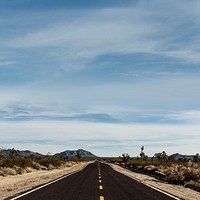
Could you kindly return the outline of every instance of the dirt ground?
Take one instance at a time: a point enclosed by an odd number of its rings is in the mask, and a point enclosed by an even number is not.
[[[191,189],[183,187],[183,186],[174,185],[166,183],[150,176],[138,173],[132,172],[119,166],[111,164],[111,167],[117,171],[141,182],[148,185],[152,186],[166,192],[175,196],[181,199],[188,200],[200,200],[200,193]]]

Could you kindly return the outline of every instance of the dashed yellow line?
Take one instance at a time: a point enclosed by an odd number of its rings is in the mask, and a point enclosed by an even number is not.
[[[100,164],[98,162],[98,171],[100,174]]]
[[[100,164],[98,162],[98,171],[99,179],[99,183],[102,183],[101,176],[100,168]],[[101,185],[99,185],[99,189],[102,190],[103,190],[103,186]],[[100,200],[104,200],[104,196],[100,196]]]

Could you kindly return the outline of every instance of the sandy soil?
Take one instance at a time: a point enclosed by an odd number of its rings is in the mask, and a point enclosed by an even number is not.
[[[28,190],[33,188],[39,185],[46,183],[69,173],[80,169],[86,166],[89,163],[73,163],[75,164],[71,164],[71,167],[67,167],[60,169],[56,169],[48,171],[41,171],[43,170],[38,171],[34,171],[30,173],[19,175],[3,177],[0,176],[0,200],[2,200],[12,196]]]
[[[126,175],[143,183],[146,184],[153,186],[161,190],[171,194],[181,199],[188,200],[200,200],[200,193],[188,188],[186,188],[182,186],[174,185],[163,182],[150,176],[138,173],[132,172],[119,166],[112,164],[110,164],[112,168],[121,173]]]

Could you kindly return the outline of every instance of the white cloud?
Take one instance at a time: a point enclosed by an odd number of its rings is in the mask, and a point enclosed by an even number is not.
[[[15,149],[19,147],[25,149],[30,147],[35,151],[39,151],[43,153],[51,152],[54,153],[59,150],[64,150],[68,148],[78,148],[83,147],[94,151],[98,151],[102,156],[108,155],[117,156],[124,152],[127,152],[133,155],[138,155],[139,149],[141,145],[145,145],[147,154],[152,155],[153,153],[165,150],[169,153],[179,152],[184,153],[197,153],[199,146],[197,140],[200,140],[199,136],[200,126],[198,125],[193,126],[187,125],[159,125],[155,124],[149,125],[140,125],[108,124],[100,123],[80,122],[72,121],[74,122],[44,121],[33,121],[29,122],[0,122],[0,132],[4,133],[1,137],[1,146],[12,147],[14,144]],[[192,148],[186,150],[184,146],[189,146]],[[103,150],[102,150],[105,154],[101,153],[101,146]],[[51,149],[47,148],[51,147]]]
[[[170,112],[174,111],[176,112],[182,110],[199,110],[200,94],[197,92],[200,91],[200,81],[198,75],[176,75],[178,76],[155,77],[144,79],[140,79],[127,82],[105,83],[98,84],[98,83],[89,84],[80,82],[75,85],[67,84],[60,85],[46,84],[29,84],[21,86],[0,88],[1,95],[0,104],[8,107],[11,105],[23,105],[23,107],[30,111],[32,106],[40,108],[40,112],[56,112],[60,113],[64,112],[73,113],[105,113],[117,116],[120,116],[135,110],[142,110],[145,112],[149,110],[167,110]]]
[[[34,30],[21,36],[14,37],[5,42],[2,41],[6,47],[13,48],[45,48],[46,54],[49,54],[49,58],[59,62],[64,66],[66,66],[65,70],[73,68],[77,69],[84,67],[99,56],[106,54],[118,53],[122,54],[140,52],[152,52],[153,47],[155,42],[148,39],[148,38],[154,30],[151,24],[142,23],[138,16],[139,12],[137,8],[126,9],[116,9],[102,10],[95,12],[91,11],[85,16],[85,12],[69,21],[55,24],[38,30]]]
[[[107,54],[123,54],[146,53],[150,53],[167,56],[172,58],[176,58],[193,63],[199,63],[200,52],[198,44],[200,39],[197,33],[200,31],[200,25],[197,19],[199,3],[193,4],[187,1],[177,3],[173,2],[173,9],[171,3],[156,1],[150,6],[146,1],[143,1],[135,6],[127,8],[116,8],[81,11],[78,12],[72,11],[73,15],[66,14],[66,23],[63,19],[65,15],[60,15],[56,20],[56,17],[45,26],[40,26],[32,30],[26,31],[19,36],[8,38],[8,40],[2,41],[2,45],[11,48],[44,48],[50,59],[53,59],[65,66],[65,69],[81,68],[86,66],[99,56]],[[46,14],[38,13],[41,18],[50,15]],[[58,12],[53,14],[57,16]],[[46,24],[46,19],[43,20]],[[193,11],[195,7],[195,13]],[[30,13],[28,16],[31,17]]]
[[[168,117],[172,119],[181,121],[186,123],[195,124],[196,124],[200,122],[200,110],[184,110],[179,112],[175,112],[173,113],[168,115]]]
[[[126,54],[142,52],[143,53],[154,53],[172,55],[176,57],[181,54],[179,50],[174,53],[165,51],[163,51],[168,45],[167,43],[163,44],[163,38],[157,38],[161,31],[164,35],[169,33],[164,33],[165,29],[162,24],[157,24],[157,22],[152,19],[151,13],[146,8],[140,7],[124,8],[117,8],[101,10],[95,12],[91,11],[84,17],[85,12],[84,12],[73,18],[71,22],[68,21],[60,23],[58,18],[58,24],[53,23],[52,26],[48,25],[47,27],[34,30],[21,36],[10,38],[8,41],[2,42],[5,46],[12,48],[47,48],[46,50],[50,57],[62,63],[72,67],[76,66],[85,65],[101,55],[115,53]],[[60,48],[58,50],[54,48]]]

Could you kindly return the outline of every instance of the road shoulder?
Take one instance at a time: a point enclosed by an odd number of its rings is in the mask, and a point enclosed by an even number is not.
[[[56,179],[68,174],[74,172],[83,168],[90,163],[77,163],[70,167],[63,168],[61,169],[57,169],[46,171],[42,171],[42,170],[29,173],[21,175],[10,176],[6,177],[0,177],[0,200],[3,200],[26,191],[36,187],[40,185],[45,184]]]
[[[200,193],[188,188],[186,188],[182,186],[169,184],[165,182],[159,180],[153,177],[146,175],[134,172],[132,172],[117,165],[111,164],[109,165],[115,170],[121,173],[138,181],[147,185],[149,185],[161,190],[185,200],[199,200],[200,198]]]

